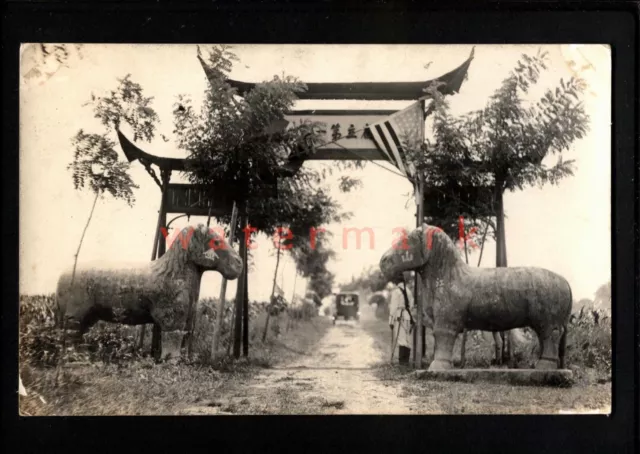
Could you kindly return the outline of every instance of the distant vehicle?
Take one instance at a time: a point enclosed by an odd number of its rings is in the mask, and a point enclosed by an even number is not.
[[[338,317],[343,317],[345,321],[351,319],[359,320],[359,295],[356,293],[338,293],[336,296],[336,308],[333,323],[335,324]]]

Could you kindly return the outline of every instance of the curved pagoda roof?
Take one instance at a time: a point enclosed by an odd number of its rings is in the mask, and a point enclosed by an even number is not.
[[[407,82],[339,82],[335,83],[323,82],[306,82],[307,90],[296,94],[300,100],[315,99],[348,100],[416,100],[427,95],[423,90],[432,82],[443,82],[438,91],[445,95],[457,93],[460,89],[474,55],[473,48],[467,60],[453,70],[435,79],[425,81]],[[242,96],[255,87],[256,83],[227,79],[228,84],[237,89],[238,94]],[[210,83],[214,76],[202,58],[198,55],[199,60]]]
[[[438,90],[445,95],[457,93],[460,89],[474,55],[474,48],[468,58],[457,68],[435,79],[415,82],[374,82],[306,83],[307,91],[296,94],[299,99],[387,100],[415,100],[429,96],[423,91],[431,82],[442,82]],[[146,168],[154,164],[164,171],[188,171],[186,159],[162,157],[145,152],[131,142],[128,138],[118,131],[118,138],[125,155],[129,162],[139,160]],[[281,168],[278,176],[290,176],[296,173],[305,159],[355,159],[350,153],[347,157],[340,156],[340,150],[326,149],[320,148],[311,156],[299,156],[295,153],[289,157],[289,162]],[[291,114],[332,115],[360,115],[364,113],[370,113],[391,114],[391,111],[313,111],[295,111]],[[242,95],[251,90],[257,84],[229,79],[226,81],[238,90],[238,94]],[[360,156],[360,159],[382,159],[382,155],[378,150],[354,150],[354,154]],[[197,55],[207,77],[211,81],[213,74],[199,54]],[[274,125],[275,130],[283,130],[289,122],[284,120],[283,124]]]

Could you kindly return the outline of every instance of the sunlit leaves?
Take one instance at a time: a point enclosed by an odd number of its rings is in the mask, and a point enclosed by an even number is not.
[[[410,156],[418,168],[424,169],[428,183],[438,185],[452,179],[466,185],[500,185],[501,189],[522,189],[527,186],[548,182],[555,183],[572,172],[572,161],[567,161],[549,168],[542,162],[546,156],[567,151],[576,140],[584,138],[588,130],[588,117],[580,100],[586,86],[583,80],[576,78],[560,80],[558,86],[548,89],[539,100],[532,102],[527,98],[530,88],[538,82],[542,72],[547,69],[547,56],[544,51],[532,56],[523,54],[516,66],[491,97],[483,109],[459,116],[451,116],[447,102],[433,86],[426,90],[433,94],[433,120],[434,142],[413,150]]]
[[[142,87],[128,76],[118,80],[118,86],[107,95],[103,96],[91,95],[91,100],[84,105],[92,107],[95,118],[99,119],[106,130],[106,134],[85,133],[82,129],[71,139],[74,150],[74,159],[68,167],[71,171],[75,189],[82,189],[86,187],[99,194],[110,193],[114,198],[125,200],[130,206],[134,203],[133,189],[137,188],[128,173],[129,163],[118,161],[118,154],[114,149],[115,143],[108,137],[125,122],[132,128],[134,141],[142,139],[149,141],[153,139],[159,118],[151,105],[153,98],[144,96]]]
[[[362,186],[361,180],[352,178],[349,176],[341,176],[340,178],[339,187],[340,191],[347,193],[354,189]]]
[[[317,171],[303,167],[298,168],[294,176],[277,178],[277,196],[274,192],[277,175],[285,165],[295,167],[295,161],[299,164],[321,143],[321,131],[327,126],[316,122],[302,121],[285,126],[284,117],[293,107],[299,93],[306,89],[305,85],[293,77],[282,75],[255,85],[253,89],[240,96],[227,80],[236,57],[228,46],[215,46],[205,51],[198,48],[198,55],[207,75],[208,85],[200,112],[196,112],[190,99],[185,96],[178,96],[174,105],[173,115],[174,131],[179,147],[188,153],[189,181],[211,188],[213,198],[217,190],[233,196],[238,203],[247,204],[250,225],[263,234],[274,235],[281,228],[289,228],[294,238],[283,241],[283,246],[292,245],[290,251],[300,271],[310,279],[310,288],[323,295],[332,282],[333,277],[326,269],[326,262],[334,254],[323,245],[316,249],[309,247],[311,230],[347,218],[349,214],[340,212],[340,205],[332,199],[322,184],[330,172]],[[358,185],[353,178],[341,180],[342,190],[350,190]],[[217,216],[219,222],[230,223],[230,213]]]
[[[302,168],[292,177],[278,179],[277,198],[273,194],[275,177],[291,157],[302,159],[319,144],[320,132],[325,125],[306,121],[288,125],[285,129],[283,120],[286,113],[292,109],[299,93],[307,88],[295,78],[283,75],[255,85],[253,89],[239,97],[226,78],[236,58],[228,47],[216,46],[210,49],[207,56],[200,50],[199,56],[206,67],[209,83],[202,110],[196,113],[190,100],[184,96],[178,97],[174,106],[174,130],[180,147],[188,153],[189,178],[195,183],[217,188],[231,194],[239,201],[247,201],[251,222],[260,232],[271,234],[279,227],[292,226],[308,235],[309,228],[333,221],[338,217],[338,206],[319,185],[323,182],[322,172]],[[272,128],[277,122],[282,122],[283,128]],[[220,220],[228,221],[225,215]]]
[[[88,134],[81,130],[72,138],[72,145],[74,149],[74,158],[67,168],[72,171],[72,177],[75,189],[81,189],[88,188],[95,193],[102,194],[106,192],[111,194],[114,198],[124,200],[131,206],[135,200],[132,189],[139,187],[133,183],[128,173],[129,164],[118,160],[118,155],[114,148],[115,144],[106,135]]]
[[[465,228],[477,227],[483,231],[486,223],[493,224],[486,214],[494,212],[493,200],[479,200],[472,204],[466,203],[457,196],[462,187],[482,187],[493,188],[495,196],[507,190],[522,190],[529,186],[542,186],[546,184],[556,184],[565,177],[573,175],[575,161],[560,158],[556,164],[550,166],[543,162],[547,156],[562,153],[587,134],[589,119],[580,98],[586,88],[584,80],[576,78],[559,81],[558,85],[545,91],[540,99],[531,101],[530,91],[547,68],[547,55],[543,51],[535,55],[522,55],[515,67],[489,99],[485,108],[458,116],[452,115],[447,101],[434,84],[426,89],[433,101],[428,108],[433,124],[433,139],[418,147],[411,146],[407,156],[424,175],[428,189],[445,192],[449,200],[428,221],[440,226],[453,238],[458,237],[458,217],[464,216]],[[489,236],[496,232],[492,226]]]
[[[150,142],[154,137],[159,117],[151,106],[154,97],[144,97],[141,85],[132,81],[128,75],[121,79],[117,79],[119,83],[115,90],[111,90],[107,96],[96,96],[92,94],[91,99],[87,104],[93,107],[95,118],[99,119],[104,126],[110,130],[119,129],[122,123],[128,124],[133,129],[133,141],[144,140]]]

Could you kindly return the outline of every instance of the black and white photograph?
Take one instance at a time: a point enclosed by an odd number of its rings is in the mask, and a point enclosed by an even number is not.
[[[19,134],[19,416],[290,415],[610,414],[612,406],[611,47],[603,44],[93,44],[33,42],[20,46]]]

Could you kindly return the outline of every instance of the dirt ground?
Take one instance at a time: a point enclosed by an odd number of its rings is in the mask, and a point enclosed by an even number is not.
[[[178,414],[399,414],[541,414],[610,412],[611,384],[577,385],[569,389],[534,387],[519,387],[482,383],[461,383],[431,382],[413,379],[411,370],[389,364],[390,352],[390,333],[386,321],[377,321],[370,307],[361,307],[362,319],[358,322],[339,320],[335,326],[328,326],[325,335],[307,351],[253,375],[244,375],[232,381],[227,381],[196,405],[184,405],[176,408]],[[319,323],[330,324],[325,318]]]

